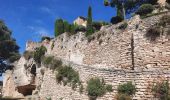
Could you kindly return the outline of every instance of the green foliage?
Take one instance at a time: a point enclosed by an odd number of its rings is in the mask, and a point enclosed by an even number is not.
[[[70,24],[66,21],[64,21],[64,32],[70,32]]]
[[[88,11],[87,25],[86,37],[87,36],[91,35],[95,32],[94,31],[92,24],[92,10],[91,6],[89,6]]]
[[[102,28],[103,23],[101,22],[93,22],[92,25],[93,26],[95,30],[100,30],[101,26]]]
[[[11,63],[19,59],[20,57],[19,50],[19,46],[17,44],[15,39],[13,38],[12,37],[12,33],[1,19],[0,21],[0,67],[1,65],[0,70],[0,76],[8,69],[10,68],[8,64],[4,63],[5,61],[9,61],[9,63]]]
[[[43,57],[43,64],[47,66],[46,67],[51,69],[54,70],[59,69],[57,68],[62,67],[62,61],[60,60],[53,59],[55,58],[52,56],[48,56],[46,57],[47,56]]]
[[[151,12],[155,9],[154,8],[152,4],[143,4],[143,6],[142,4],[138,10],[137,10],[136,14],[138,14],[142,16],[144,16],[150,13],[153,13]]]
[[[168,25],[170,25],[170,15],[165,15],[161,17],[159,21],[159,25],[165,27]]]
[[[75,89],[78,83],[80,83],[79,75],[78,71],[77,73],[74,69],[71,68],[73,67],[67,66],[62,66],[64,67],[60,67],[57,71],[58,71],[56,75],[56,79],[59,83],[62,82],[65,84],[63,85],[67,85],[67,83],[70,83],[72,87],[72,89]]]
[[[79,92],[82,93],[84,88],[83,87],[82,83],[79,88]]]
[[[124,94],[131,95],[135,94],[136,90],[135,85],[132,84],[132,82],[128,82],[124,84],[118,86],[118,93],[120,94]]]
[[[106,89],[108,92],[112,92],[113,91],[112,86],[113,85],[106,85]]]
[[[51,49],[52,51],[55,45],[53,44],[56,42],[53,41],[51,47]]]
[[[148,0],[147,3],[154,5],[158,3],[158,0]]]
[[[116,17],[112,17],[110,22],[113,24],[116,24],[124,20],[120,17],[118,16],[114,16]]]
[[[42,46],[38,48],[36,48],[36,51],[34,53],[34,60],[38,63],[40,64],[41,62],[42,56],[43,58],[46,51],[47,51],[46,47]]]
[[[34,54],[34,52],[30,51],[25,51],[23,54],[23,55],[26,60],[30,60],[28,59],[33,58]]]
[[[154,91],[154,96],[159,98],[161,100],[170,100],[169,91],[170,87],[169,89],[169,85],[168,81],[165,81],[161,82],[157,82],[156,85],[153,86],[152,91],[153,93]]]
[[[159,30],[161,30],[160,27],[161,26],[151,26],[147,31],[146,36],[149,40],[153,41],[157,40],[155,39],[160,36],[161,31]]]
[[[109,6],[109,1],[108,0],[104,0],[104,4],[105,6]]]
[[[47,40],[50,41],[51,39],[51,38],[47,36],[43,36],[41,39],[41,41]]]
[[[85,32],[86,30],[86,28],[85,27],[80,25],[81,26],[76,26],[75,30],[76,34],[78,32]]]
[[[87,86],[87,91],[90,98],[97,98],[99,96],[103,96],[107,91],[111,92],[112,90],[112,86],[110,85],[105,85],[104,79],[102,79],[102,81],[98,78],[92,78],[88,81]]]
[[[61,34],[64,33],[64,23],[62,19],[57,19],[55,23],[55,35],[56,37]]]
[[[46,56],[48,57],[43,57],[43,64],[47,65],[51,64],[54,58],[53,56]]]
[[[116,96],[116,100],[132,100],[132,99],[129,95],[125,94],[117,94]]]
[[[129,23],[125,22],[119,26],[118,29],[123,29],[123,30],[127,28],[128,24]]]

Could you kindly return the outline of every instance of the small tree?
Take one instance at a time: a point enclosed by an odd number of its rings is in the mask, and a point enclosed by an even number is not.
[[[46,47],[42,46],[38,48],[37,48],[35,52],[34,53],[34,60],[38,63],[40,64],[41,62],[41,60],[47,50]]]
[[[55,35],[56,37],[61,34],[64,33],[64,23],[62,19],[57,19],[55,23]]]
[[[87,25],[87,29],[86,36],[88,36],[92,34],[93,32],[94,34],[94,30],[92,24],[92,10],[91,6],[89,6],[88,11]]]

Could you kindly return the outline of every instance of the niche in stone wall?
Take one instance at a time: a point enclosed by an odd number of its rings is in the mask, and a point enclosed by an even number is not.
[[[32,95],[33,90],[35,90],[36,86],[34,85],[24,85],[26,86],[21,86],[17,87],[18,92],[24,95],[25,96]]]
[[[32,73],[35,77],[36,75],[36,65],[34,63],[31,69],[31,75]]]

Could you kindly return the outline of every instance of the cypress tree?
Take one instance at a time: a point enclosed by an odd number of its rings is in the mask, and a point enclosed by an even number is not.
[[[55,23],[55,37],[56,37],[61,34],[64,33],[64,23],[62,19],[57,19]]]
[[[88,36],[92,34],[93,32],[94,34],[94,30],[92,26],[92,10],[91,6],[89,6],[88,11],[87,25],[87,29],[86,36]]]

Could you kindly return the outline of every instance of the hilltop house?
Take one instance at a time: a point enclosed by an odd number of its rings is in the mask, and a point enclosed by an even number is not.
[[[81,25],[85,27],[87,26],[87,19],[84,17],[80,16],[76,19],[75,19],[73,23],[79,25]]]

